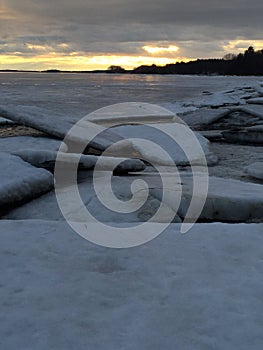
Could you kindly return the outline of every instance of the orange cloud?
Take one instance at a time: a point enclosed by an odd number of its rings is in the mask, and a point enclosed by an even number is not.
[[[170,45],[167,47],[163,47],[150,45],[146,45],[142,48],[147,52],[151,54],[169,53],[173,53],[178,51],[180,49],[176,46],[174,45]]]

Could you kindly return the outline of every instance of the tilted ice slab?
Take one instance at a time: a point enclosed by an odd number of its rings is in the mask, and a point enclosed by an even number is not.
[[[171,165],[185,165],[190,163],[188,162],[199,163],[203,156],[205,154],[208,164],[215,164],[217,161],[217,157],[210,152],[209,145],[209,141],[200,134],[196,132],[194,133],[188,128],[176,122],[174,123],[138,125],[128,125],[112,128],[113,131],[128,141],[136,152],[145,160],[152,164]],[[125,143],[121,142],[117,148],[116,146],[116,151],[121,148],[125,149]],[[197,148],[197,144],[199,145],[199,149]],[[149,145],[148,141],[152,142]]]
[[[12,152],[20,151],[24,149],[30,149],[36,151],[44,150],[49,151],[57,151],[61,145],[61,141],[49,138],[44,137],[22,136],[12,136],[14,137],[10,137],[0,138],[0,148],[1,152],[14,153]],[[67,148],[65,144],[63,144],[63,149],[66,151]]]
[[[36,107],[20,106],[8,107],[0,106],[0,115],[1,115],[23,125],[29,126],[63,140],[67,134],[67,141],[81,145],[85,148],[89,143],[89,146],[99,150],[104,150],[116,142],[121,141],[121,138],[116,135],[111,133],[103,127],[87,121],[84,123],[79,123],[69,135],[68,133],[72,127],[72,123],[66,119],[56,118],[56,115],[49,115],[41,109]],[[97,135],[95,139],[94,138],[95,133]]]
[[[108,127],[123,124],[129,124],[138,123],[142,124],[172,122],[175,116],[174,113],[160,106],[146,103],[128,102],[130,103],[123,103],[117,104],[103,108],[91,113],[87,116],[87,120],[94,123]]]
[[[195,128],[203,126],[206,126],[215,122],[226,116],[230,113],[230,110],[225,108],[217,109],[203,108],[201,108],[196,110],[189,113],[181,114],[180,117],[185,123],[191,127]]]
[[[39,350],[54,349],[72,350],[72,343],[75,349],[126,350],[192,349],[199,350],[215,348],[216,343],[220,349],[260,350],[263,342],[262,326],[263,318],[263,305],[262,301],[263,279],[262,249],[263,243],[263,224],[198,224],[186,235],[179,234],[180,225],[173,224],[160,236],[147,244],[133,249],[109,249],[97,246],[86,241],[73,232],[66,223],[34,220],[24,221],[9,221],[0,221],[0,248],[1,284],[0,292],[2,325],[1,330],[1,344],[3,349],[33,349]]]
[[[199,107],[219,107],[231,105],[239,105],[247,103],[243,100],[243,98],[248,96],[247,92],[245,92],[241,89],[237,88],[237,89],[229,91],[227,91],[217,92],[209,96],[204,100],[200,102],[197,102],[195,105]]]
[[[0,216],[8,209],[38,196],[52,189],[53,187],[53,177],[51,173],[43,169],[38,169],[25,162],[21,158],[4,153],[0,153],[0,160],[1,164],[0,171]]]
[[[245,173],[246,173],[250,176],[260,180],[263,180],[263,162],[256,162],[252,164],[251,164],[245,168]]]
[[[252,115],[259,118],[263,119],[263,106],[250,104],[248,105],[235,107],[231,107],[231,111],[240,111],[244,113]]]
[[[80,155],[72,153],[64,153],[62,152],[58,153],[50,151],[36,151],[29,149],[24,149],[14,152],[13,154],[20,157],[25,161],[35,166],[44,168],[53,169],[55,165],[55,163],[61,167],[71,167],[78,164],[78,168],[83,169],[93,169],[99,160],[99,164],[97,165],[97,169],[109,170],[113,170],[117,168],[116,170],[120,172],[127,172],[132,171],[134,172],[143,171],[146,167],[144,163],[138,159],[132,159],[112,157],[101,157],[90,155]]]

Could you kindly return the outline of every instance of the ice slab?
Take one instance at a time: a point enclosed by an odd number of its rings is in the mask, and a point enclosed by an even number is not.
[[[63,140],[64,138],[72,127],[72,123],[66,119],[58,118],[54,115],[50,116],[40,108],[35,107],[23,106],[5,107],[0,105],[0,115],[1,115],[23,125],[29,126],[46,133],[52,136]],[[111,133],[103,127],[85,120],[85,125],[79,123],[68,136],[68,142],[75,143],[84,147],[89,145],[91,147],[100,150],[104,150],[112,144],[121,140],[119,136]],[[97,134],[96,138],[93,137]]]
[[[263,186],[256,184],[235,180],[213,177],[209,177],[209,189],[205,206],[199,219],[215,221],[232,222],[243,222],[253,220],[263,220]],[[184,217],[190,200],[192,191],[191,180],[184,179],[185,183],[183,186],[183,199],[179,214]]]
[[[0,152],[0,160],[1,164],[0,171],[0,176],[1,180],[0,185],[0,216],[7,210],[49,191],[53,188],[53,177],[51,173],[43,169],[38,169],[25,162],[21,158]]]
[[[209,141],[200,134],[196,132],[194,133],[189,129],[177,123],[168,123],[164,124],[160,123],[159,124],[131,125],[120,126],[110,129],[122,137],[129,141],[132,145],[132,149],[140,155],[144,161],[145,160],[152,164],[173,165],[185,165],[190,163],[188,162],[198,162],[203,156],[204,153],[209,165],[217,163],[217,157],[210,152],[209,145]],[[116,151],[125,146],[124,144],[120,143],[116,150]],[[148,145],[147,140],[152,143]],[[197,144],[199,145],[199,149],[197,148]],[[184,142],[184,147],[181,147]]]
[[[214,177],[210,176],[209,181],[209,188],[205,205],[203,210],[199,218],[201,220],[231,222],[244,222],[254,220],[263,220],[263,186],[259,184],[255,184],[236,180]],[[184,173],[186,174],[181,174],[182,184],[182,191],[183,189],[181,204],[178,213],[180,217],[185,217],[192,197],[193,191],[192,175]],[[167,189],[166,204],[173,209],[176,207],[179,190],[179,183],[177,187]],[[162,188],[155,187],[152,182],[152,192],[156,197],[160,199],[162,195]]]
[[[260,180],[263,180],[263,162],[256,162],[252,164],[251,164],[245,168],[245,172],[250,176]]]
[[[107,127],[123,124],[134,124],[138,123],[142,124],[172,122],[175,117],[174,113],[163,108],[157,105],[145,103],[130,102],[128,103],[123,103],[105,107],[94,112],[89,114],[87,118],[88,121]]]
[[[262,250],[263,242],[263,224],[197,224],[187,235],[181,235],[177,224],[171,225],[164,233],[154,240],[135,249],[110,249],[99,247],[84,240],[75,233],[64,223],[34,220],[22,221],[1,220],[0,224],[1,306],[1,344],[4,349],[32,349],[32,342],[35,350],[56,349],[71,350],[73,345],[76,349],[94,349],[107,350],[123,349],[128,350],[141,349],[146,350],[175,349],[191,349],[200,350],[214,348],[216,343],[220,349],[261,350],[263,339],[262,329],[263,305],[262,300],[263,278]]]
[[[189,113],[184,114],[180,114],[180,118],[182,118],[184,122],[191,127],[195,128],[199,127],[206,126],[215,122],[226,116],[230,113],[230,110],[228,109],[223,108],[214,110],[215,109],[205,108],[201,108],[196,110]]]
[[[259,97],[257,98],[252,98],[246,101],[248,102],[246,103],[257,104],[263,105],[263,97]]]
[[[248,105],[236,107],[232,107],[231,110],[232,111],[240,111],[245,113],[249,115],[250,115],[263,119],[263,106],[252,104],[250,104]]]
[[[134,172],[143,171],[146,167],[144,163],[138,159],[132,159],[112,157],[101,157],[90,155],[80,155],[72,153],[59,153],[59,157],[57,160],[58,153],[50,151],[46,151],[40,150],[38,151],[23,149],[15,152],[13,154],[20,157],[25,161],[35,166],[50,169],[54,169],[56,161],[60,166],[66,168],[71,166],[74,164],[78,164],[78,169],[94,169],[95,166],[98,160],[100,161],[98,169],[108,170],[115,169],[120,172]]]
[[[247,96],[247,92],[245,92],[241,89],[236,88],[236,89],[227,91],[217,92],[207,97],[202,101],[195,104],[199,107],[212,107],[216,108],[221,107],[235,105],[241,105],[246,103],[243,98]]]

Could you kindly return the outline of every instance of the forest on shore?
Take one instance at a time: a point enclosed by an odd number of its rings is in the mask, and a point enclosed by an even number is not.
[[[141,74],[180,74],[191,75],[195,74],[206,75],[237,75],[241,76],[252,75],[259,76],[263,75],[263,49],[256,51],[251,45],[244,53],[236,54],[228,54],[220,59],[199,59],[187,62],[179,62],[172,64],[168,64],[164,66],[158,66],[154,64],[150,66],[144,65],[128,71],[119,66],[110,66],[107,71],[107,73],[118,73]]]

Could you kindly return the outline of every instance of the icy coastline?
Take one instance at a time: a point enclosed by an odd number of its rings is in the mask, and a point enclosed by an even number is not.
[[[166,115],[161,108],[155,114],[147,104],[137,104],[137,109],[107,113],[97,113],[80,125],[68,144],[60,144],[76,119],[67,115],[64,120],[54,107],[12,105],[10,94],[7,105],[0,97],[0,129],[19,124],[37,129],[47,135],[0,137],[1,180],[0,185],[0,259],[3,272],[0,283],[1,317],[2,328],[0,342],[4,348],[39,349],[71,349],[73,345],[78,349],[174,349],[197,349],[214,348],[218,343],[222,349],[260,349],[262,342],[262,280],[263,184],[262,180],[263,148],[262,135],[263,121],[262,82],[258,81],[222,91],[204,94],[203,98],[176,103]],[[98,247],[78,236],[65,221],[57,202],[53,176],[58,148],[63,152],[60,159],[66,173],[68,164],[80,161],[80,168],[77,176],[79,192],[84,204],[101,223],[125,228],[147,222],[162,204],[162,209],[153,221],[156,226],[172,221],[169,227],[159,237],[140,247],[123,250]],[[193,176],[185,153],[153,129],[156,125],[162,130],[167,130],[176,136],[181,125],[175,113],[189,126],[201,145],[199,152],[204,153],[210,175],[207,198],[198,223],[185,235],[180,235],[180,226],[187,213],[193,190]],[[121,215],[105,207],[100,201],[93,185],[93,172],[97,159],[101,158],[101,174],[115,168],[115,164],[120,164],[112,177],[112,188],[116,197],[124,202],[130,201],[133,181],[140,178],[150,186],[149,194],[144,205],[137,210],[138,202],[134,202],[135,212]],[[165,179],[169,178],[177,165],[181,177],[169,187],[163,204],[162,185],[155,169],[150,165],[152,160],[159,166]],[[169,150],[169,158],[138,141],[126,141],[133,137],[145,138]],[[72,144],[87,144],[92,131],[103,133],[79,154],[72,153]],[[201,156],[196,150],[190,156],[190,164],[203,167]],[[112,147],[111,155],[98,157],[108,146]],[[178,209],[174,200],[180,191],[182,198]],[[81,207],[75,207],[76,217],[81,223]],[[146,194],[140,188],[132,194],[140,194],[138,201]],[[68,191],[71,185],[66,183],[62,191]],[[123,149],[128,150],[129,157],[124,156]],[[113,127],[117,119],[120,126]]]

